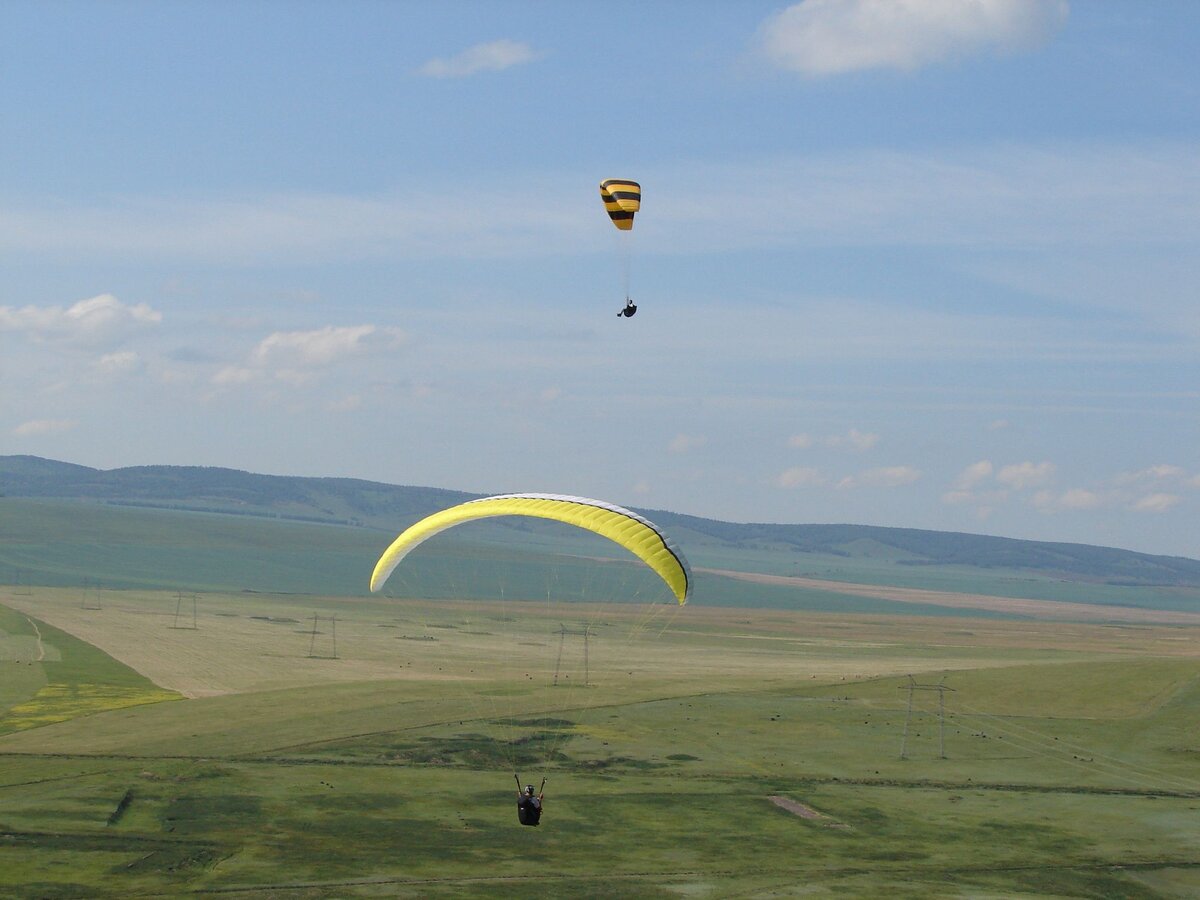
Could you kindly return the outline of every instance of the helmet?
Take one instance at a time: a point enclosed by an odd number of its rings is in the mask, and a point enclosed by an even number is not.
[[[527,794],[533,794],[535,790],[533,785],[527,785],[525,790]]]

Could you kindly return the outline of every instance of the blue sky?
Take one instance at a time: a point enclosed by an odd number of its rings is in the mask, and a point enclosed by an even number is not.
[[[354,477],[480,491],[540,490],[741,521],[870,523],[1106,544],[1200,558],[1200,70],[1200,4],[1042,0],[806,0],[800,3],[9,3],[0,10],[0,448],[106,468],[156,463],[218,465],[271,473]],[[639,179],[645,198],[632,238],[631,288],[641,312],[625,321],[619,244],[595,188],[606,176]]]

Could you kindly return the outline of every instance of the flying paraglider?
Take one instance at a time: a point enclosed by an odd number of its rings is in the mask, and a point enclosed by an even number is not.
[[[493,496],[465,502],[433,514],[415,523],[398,536],[382,555],[375,566],[370,583],[372,593],[381,590],[394,570],[411,551],[430,538],[447,529],[463,523],[499,516],[524,516],[554,520],[579,527],[609,539],[638,557],[667,585],[680,605],[685,604],[691,590],[690,568],[678,547],[654,524],[627,509],[601,501],[575,496],[534,493],[520,493]]]
[[[518,818],[521,825],[534,826],[539,826],[544,802],[544,790],[547,779],[543,778],[541,791],[535,794],[535,790],[532,784],[527,785],[522,792],[519,775],[514,774],[518,787],[517,798]]]
[[[606,179],[600,183],[600,194],[606,210],[615,227],[622,232],[632,232],[635,214],[640,210],[641,188],[639,182],[623,179]],[[637,311],[637,307],[629,298],[629,239],[625,236],[622,241],[623,247],[623,261],[626,301],[624,308],[618,313],[618,317],[632,317]]]
[[[690,568],[678,547],[654,524],[630,510],[606,502],[577,496],[540,493],[511,493],[472,500],[432,513],[407,528],[387,547],[376,564],[370,580],[371,592],[380,592],[398,567],[401,582],[412,575],[412,567],[420,569],[418,547],[441,533],[456,526],[497,517],[530,517],[563,523],[608,539],[638,558],[657,578],[645,579],[655,583],[654,592],[666,599],[664,589],[678,602],[665,608],[677,610],[685,604],[693,588]],[[539,826],[543,811],[545,779],[537,792],[531,783],[523,788],[516,767],[560,758],[561,737],[555,728],[563,721],[546,713],[570,711],[573,723],[599,702],[578,699],[567,671],[560,686],[559,671],[563,658],[563,642],[568,634],[584,635],[583,686],[588,687],[588,638],[599,627],[614,629],[621,616],[586,622],[580,631],[559,624],[557,652],[552,642],[536,639],[523,630],[531,619],[518,606],[511,616],[489,617],[489,628],[462,631],[474,641],[493,633],[499,622],[513,622],[513,633],[502,640],[508,651],[506,658],[517,662],[509,673],[530,681],[535,670],[548,678],[553,658],[552,694],[529,694],[524,687],[514,690],[510,681],[503,690],[485,692],[491,716],[480,716],[512,731],[512,738],[497,744],[500,752],[508,751],[516,780],[518,821],[525,826]],[[646,618],[636,612],[618,654],[607,656],[624,670],[629,664],[630,638],[646,632]],[[510,703],[523,705],[533,699],[544,707],[538,711],[541,718],[521,720],[512,706],[506,711],[494,709],[498,697],[510,698]],[[472,703],[479,703],[484,695],[472,684],[463,690]],[[518,730],[532,724],[540,725],[536,732],[517,738]],[[585,604],[594,618],[599,608],[593,600]],[[547,587],[547,610],[559,608],[550,606],[550,591]],[[611,629],[611,638],[623,632]],[[414,560],[402,566],[411,553]],[[463,615],[462,606],[454,614]]]
[[[622,179],[606,179],[600,183],[600,192],[607,212],[615,227],[623,231],[630,231],[633,227],[635,213],[640,210],[641,188],[639,183]]]

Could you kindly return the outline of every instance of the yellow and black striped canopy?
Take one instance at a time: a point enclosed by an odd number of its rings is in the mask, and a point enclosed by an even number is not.
[[[633,226],[634,214],[640,210],[641,188],[639,183],[624,179],[606,179],[600,183],[600,193],[607,212],[616,227],[621,230],[631,230]]]

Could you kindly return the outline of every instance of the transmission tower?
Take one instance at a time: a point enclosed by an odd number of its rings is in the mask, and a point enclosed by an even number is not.
[[[83,582],[83,589],[80,602],[80,609],[87,610],[98,610],[102,609],[101,598],[102,585],[98,582],[92,582],[89,578],[85,578]]]
[[[330,616],[322,616],[314,613],[308,656],[310,658],[319,658],[338,659],[336,632],[336,615]],[[320,621],[326,621],[330,622],[331,638],[331,653],[327,655],[315,653],[318,627]]]
[[[181,590],[177,594],[177,600],[174,621],[172,628],[186,630],[198,630],[197,615],[198,594],[194,593],[186,596]],[[185,613],[187,603],[190,597],[191,608],[191,625],[180,625],[181,614]]]
[[[946,677],[944,674],[937,684],[918,684],[912,675],[908,675],[908,684],[899,688],[908,692],[907,703],[900,755],[900,759],[907,759],[907,745],[912,714],[915,690],[938,691],[938,709],[937,714],[939,746],[939,758],[945,759],[944,730],[945,719],[944,712],[944,692],[949,691],[954,692],[953,688],[947,687],[944,683]]]
[[[22,570],[18,568],[14,570],[14,576],[12,592],[12,596],[30,596],[32,592],[28,584],[22,585]]]
[[[560,624],[560,629],[556,632],[560,635],[560,639],[553,681],[553,687],[558,685],[565,640],[568,635],[583,636],[584,687],[589,686],[590,679],[589,660],[589,640],[592,625],[586,624],[580,629],[568,629],[564,624]]]

